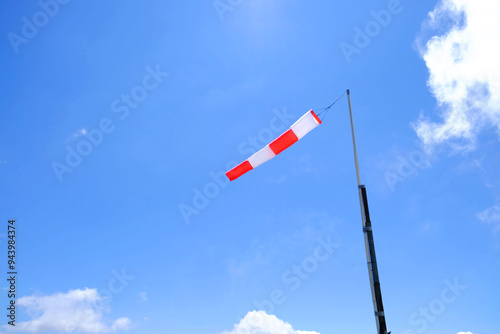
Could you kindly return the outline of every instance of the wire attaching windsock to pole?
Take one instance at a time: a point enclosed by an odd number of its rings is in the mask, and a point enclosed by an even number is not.
[[[277,138],[263,148],[235,167],[227,172],[226,176],[232,181],[249,171],[269,160],[280,153],[303,137],[312,130],[322,123],[318,116],[314,112],[313,110],[309,110],[286,131]]]

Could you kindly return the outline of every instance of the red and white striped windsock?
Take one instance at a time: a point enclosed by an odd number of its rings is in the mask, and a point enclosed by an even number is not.
[[[259,151],[255,153],[246,160],[226,173],[226,176],[232,181],[249,171],[269,160],[296,142],[317,126],[322,123],[316,114],[311,110],[306,113],[290,127],[290,128],[269,144]]]

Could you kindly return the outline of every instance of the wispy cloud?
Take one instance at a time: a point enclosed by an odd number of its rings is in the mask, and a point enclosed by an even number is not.
[[[3,326],[10,331],[37,333],[45,332],[60,333],[76,332],[91,333],[107,333],[121,331],[130,329],[132,326],[131,320],[125,317],[121,317],[109,322],[103,319],[103,314],[109,310],[100,306],[100,302],[103,298],[99,295],[96,289],[90,289],[86,288],[82,289],[71,290],[66,293],[55,293],[51,295],[43,296],[32,296],[22,297],[17,300],[17,304],[22,307],[26,308],[27,312],[32,318],[31,320],[17,323],[15,327],[7,326]]]
[[[495,188],[495,184],[491,181],[488,173],[484,167],[483,166],[485,158],[485,156],[480,157],[480,158],[472,160],[472,163],[474,167],[478,170],[481,176],[483,183],[487,188],[491,189]]]
[[[87,132],[88,131],[84,128],[77,130],[73,135],[74,138],[79,137],[86,134]]]
[[[146,302],[148,299],[147,293],[145,292],[141,292],[140,291],[139,296],[141,300],[141,301]]]
[[[431,221],[427,221],[422,225],[421,229],[423,232],[427,232],[431,230],[437,223]]]
[[[477,214],[478,219],[493,226],[493,232],[495,235],[500,234],[500,205],[497,204]]]
[[[76,139],[77,138],[84,136],[88,133],[88,130],[85,128],[80,128],[82,129],[78,129],[74,132],[69,135],[65,140],[66,143],[70,142]]]
[[[432,150],[442,144],[448,145],[457,153],[475,149],[478,133],[487,126],[492,126],[500,133],[500,67],[497,62],[500,57],[500,46],[496,42],[500,28],[500,2],[493,0],[442,0],[430,14],[424,25],[423,33],[447,28],[443,35],[435,35],[419,46],[422,56],[426,63],[430,74],[428,85],[439,105],[441,122],[435,122],[422,114],[413,126],[428,151]]]
[[[243,333],[248,334],[261,334],[265,333],[282,334],[319,334],[318,332],[312,331],[306,331],[294,330],[291,325],[277,318],[276,316],[267,314],[263,311],[251,311],[237,324],[235,324],[232,330],[223,332],[220,334],[239,334]]]

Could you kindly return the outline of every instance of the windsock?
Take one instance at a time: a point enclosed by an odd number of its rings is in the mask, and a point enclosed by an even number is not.
[[[227,172],[226,176],[232,181],[249,171],[269,160],[289,147],[303,137],[317,126],[322,123],[312,109],[306,113],[298,120],[286,131],[277,138],[263,148],[235,167]]]

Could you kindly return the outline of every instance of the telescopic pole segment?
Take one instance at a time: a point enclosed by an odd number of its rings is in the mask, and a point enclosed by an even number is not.
[[[350,120],[352,135],[353,145],[354,151],[354,155],[356,171],[357,181],[359,187],[361,185],[359,167],[358,159],[356,142],[355,138],[355,134],[353,120],[352,109],[350,95],[350,91],[348,88],[347,92],[348,102],[349,108]]]
[[[354,128],[350,95],[350,91],[347,90],[348,101],[353,142],[354,154],[358,187],[363,228],[367,260],[374,310],[378,334],[387,334],[387,330],[383,305],[382,300],[375,250],[373,235],[367,200],[366,187],[361,185],[358,159]]]

